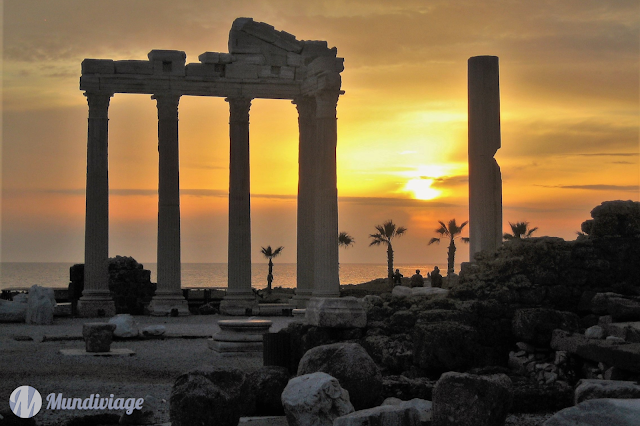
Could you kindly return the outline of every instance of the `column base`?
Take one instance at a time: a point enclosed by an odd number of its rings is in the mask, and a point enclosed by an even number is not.
[[[82,296],[78,301],[77,309],[79,317],[88,318],[107,318],[115,316],[116,313],[115,304],[109,292],[104,293],[94,293],[86,296]]]
[[[252,293],[245,295],[228,295],[220,302],[220,312],[222,315],[241,316],[249,316],[253,315],[254,308],[258,308],[258,302]]]
[[[305,318],[308,324],[319,327],[340,328],[362,328],[366,327],[367,321],[366,313],[362,305],[362,302],[354,297],[334,298],[320,298],[314,297],[310,299],[306,309]]]
[[[312,292],[303,290],[297,289],[296,294],[292,297],[291,302],[293,304],[299,309],[304,309],[307,305],[312,296]]]
[[[157,295],[153,297],[151,302],[148,308],[151,316],[176,316],[176,311],[178,316],[186,316],[190,315],[188,304],[187,300],[181,295]]]

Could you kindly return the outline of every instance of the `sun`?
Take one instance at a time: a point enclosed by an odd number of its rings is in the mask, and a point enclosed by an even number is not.
[[[415,199],[426,200],[432,200],[442,195],[442,191],[432,187],[432,185],[436,179],[446,175],[445,171],[442,167],[434,165],[419,165],[417,170],[406,173],[409,178],[403,189],[405,191],[412,192]]]

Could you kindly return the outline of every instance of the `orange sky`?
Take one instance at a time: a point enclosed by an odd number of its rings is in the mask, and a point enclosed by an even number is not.
[[[227,51],[228,32],[234,18],[247,15],[305,39],[327,40],[345,60],[342,96],[338,104],[338,150],[339,228],[356,237],[355,247],[341,251],[341,262],[385,262],[385,250],[367,245],[374,226],[390,218],[409,230],[395,245],[397,263],[446,263],[446,245],[426,246],[440,220],[468,220],[467,165],[467,58],[478,55],[500,56],[502,148],[496,156],[503,172],[504,223],[526,220],[540,229],[536,234],[573,239],[592,208],[608,199],[640,199],[639,135],[640,5],[636,0],[609,2],[594,0],[526,1],[248,1],[191,1],[147,0],[106,2],[10,0],[3,3],[2,124],[2,261],[83,261],[87,104],[77,85],[83,58],[144,59],[151,49],[182,49],[191,63],[204,51]],[[183,262],[225,262],[227,248],[228,106],[223,99],[183,97],[180,103],[180,157]],[[155,102],[146,95],[117,95],[112,99],[110,110],[110,254],[130,255],[143,262],[155,262],[157,215],[157,126]],[[251,110],[251,160],[253,260],[260,263],[260,245],[285,246],[280,262],[295,262],[295,235],[297,176],[297,114],[289,101],[255,100]],[[468,260],[468,247],[462,247],[456,261]],[[416,195],[438,196],[430,201],[415,200]]]

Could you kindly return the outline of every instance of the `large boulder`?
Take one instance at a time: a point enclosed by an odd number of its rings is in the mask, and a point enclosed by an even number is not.
[[[0,323],[25,322],[25,320],[27,309],[27,303],[22,303],[14,301],[8,301],[0,298]]]
[[[297,375],[303,375],[318,372],[325,372],[338,380],[341,386],[349,392],[351,402],[356,410],[360,410],[376,406],[381,401],[382,383],[382,376],[378,367],[362,346],[356,343],[337,343],[316,347],[306,352],[299,363]]]
[[[608,292],[606,293],[597,293],[591,300],[590,305],[593,312],[600,315],[610,315],[614,321],[636,321],[640,320],[640,297],[625,296],[614,293]]]
[[[615,236],[622,237],[635,237],[640,236],[640,202],[628,200],[628,201],[617,200],[615,201],[607,201],[594,208],[591,212],[592,219],[583,222],[581,226],[582,231],[592,237],[611,237]]]
[[[577,405],[586,400],[611,398],[622,399],[636,399],[640,398],[640,385],[635,382],[631,381],[605,380],[591,379],[583,379],[579,381],[575,390],[575,404]]]
[[[433,426],[503,426],[513,399],[512,384],[508,376],[501,374],[482,376],[463,373],[449,372],[442,375],[433,390]]]
[[[255,416],[280,416],[284,415],[281,398],[282,392],[288,383],[290,375],[288,368],[284,367],[270,366],[265,366],[247,375],[247,381],[252,392],[255,398],[256,407]]]
[[[113,335],[120,338],[128,338],[137,337],[139,333],[138,326],[133,317],[129,314],[117,314],[117,315],[109,319],[109,323],[116,325]]]
[[[370,426],[374,425],[395,426],[421,426],[420,416],[417,409],[411,406],[395,405],[385,405],[355,412],[335,419],[333,426]]]
[[[335,419],[353,412],[353,406],[349,401],[349,393],[341,387],[337,379],[323,372],[317,372],[296,377],[290,380],[282,394],[282,402],[289,426],[332,426]]]
[[[35,285],[30,288],[25,319],[26,324],[37,324],[44,325],[53,324],[53,318],[54,308],[56,305],[55,295],[54,294],[53,289]]]
[[[425,324],[418,323],[414,328],[413,334],[414,350],[413,354],[414,364],[431,374],[435,375],[452,370],[461,371],[478,365],[483,351],[480,342],[480,335],[474,327],[451,321],[444,321],[439,323]]]
[[[248,382],[245,379],[245,375],[241,370],[234,368],[210,367],[196,370],[183,374],[175,380],[170,397],[170,421],[173,426],[237,426],[240,416],[251,414],[254,409],[254,403]]]
[[[574,313],[541,308],[532,308],[530,309],[520,309],[516,311],[512,321],[512,330],[515,337],[522,341],[542,346],[546,346],[550,343],[553,330],[559,329],[571,332],[577,331],[580,327],[580,318]]]
[[[577,425],[584,426],[638,426],[638,419],[640,419],[640,399],[595,399],[585,401],[574,407],[567,408],[558,412],[543,424],[545,426],[573,426]]]
[[[422,425],[427,425],[431,423],[432,419],[432,412],[433,406],[432,402],[427,400],[416,398],[412,399],[408,401],[404,401],[400,399],[391,397],[386,399],[383,403],[382,406],[388,405],[405,407],[406,408],[411,407],[415,408],[418,412],[420,421]]]

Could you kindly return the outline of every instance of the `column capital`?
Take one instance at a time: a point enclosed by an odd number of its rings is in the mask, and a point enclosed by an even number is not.
[[[228,97],[224,100],[229,103],[230,113],[230,122],[249,122],[249,113],[252,99],[243,97]]]
[[[331,91],[324,91],[319,93],[315,96],[316,104],[316,118],[336,118],[336,112],[337,104],[340,93]]]
[[[181,95],[173,94],[155,94],[150,97],[157,101],[158,119],[177,119],[178,115],[178,106],[180,99]]]
[[[87,100],[89,108],[89,118],[108,118],[108,110],[110,99],[113,95],[112,93],[94,92],[88,92],[83,93]]]
[[[302,96],[293,99],[292,104],[296,105],[297,110],[299,115],[299,120],[302,120],[303,122],[307,122],[316,118],[316,100],[312,97],[306,96]]]

